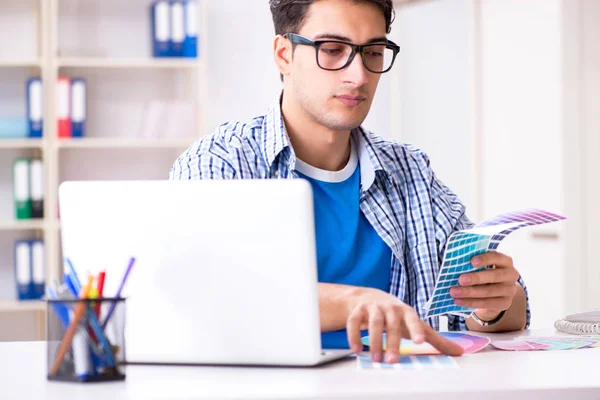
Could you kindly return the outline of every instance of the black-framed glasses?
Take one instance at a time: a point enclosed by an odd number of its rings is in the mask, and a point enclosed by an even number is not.
[[[293,44],[305,45],[314,47],[316,51],[316,59],[319,67],[325,70],[334,71],[342,70],[351,64],[357,53],[360,53],[365,68],[370,72],[380,74],[388,72],[392,67],[399,51],[400,47],[388,39],[386,43],[376,43],[364,45],[357,45],[343,41],[333,40],[326,40],[314,41],[298,34],[290,33],[285,33],[284,37],[288,38]]]

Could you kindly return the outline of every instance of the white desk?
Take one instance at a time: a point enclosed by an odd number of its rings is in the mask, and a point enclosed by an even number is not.
[[[600,399],[600,349],[589,349],[565,351],[501,352],[488,348],[479,353],[464,356],[458,359],[461,369],[436,371],[359,370],[355,359],[344,360],[318,368],[286,368],[176,367],[131,366],[126,368],[126,382],[90,384],[51,382],[46,381],[46,346],[44,342],[19,343],[0,343],[0,399],[34,399],[62,400],[78,398],[89,400],[218,399],[427,399],[445,400],[455,398],[463,400],[484,398],[489,399]],[[554,335],[553,331],[534,331],[530,335]],[[509,338],[523,333],[509,335],[489,335],[493,338]]]

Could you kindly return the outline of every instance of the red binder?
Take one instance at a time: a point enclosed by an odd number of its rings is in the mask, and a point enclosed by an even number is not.
[[[72,128],[70,112],[71,106],[71,81],[70,77],[65,76],[61,76],[58,78],[57,91],[57,105],[58,137],[61,138],[72,138]]]

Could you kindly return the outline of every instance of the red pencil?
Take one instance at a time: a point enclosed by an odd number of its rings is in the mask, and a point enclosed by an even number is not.
[[[101,299],[103,295],[103,290],[106,272],[105,274],[105,271],[103,271],[99,273],[98,280],[97,290],[98,292],[98,298]],[[99,318],[100,317],[101,301],[97,301],[95,307],[95,313],[97,318]]]

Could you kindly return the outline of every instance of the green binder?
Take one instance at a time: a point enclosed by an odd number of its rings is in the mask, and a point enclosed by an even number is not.
[[[15,210],[15,217],[19,220],[30,219],[32,215],[32,209],[30,189],[30,160],[26,158],[16,158],[13,164],[13,194]]]

